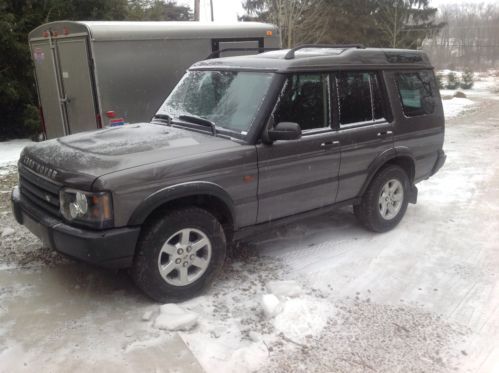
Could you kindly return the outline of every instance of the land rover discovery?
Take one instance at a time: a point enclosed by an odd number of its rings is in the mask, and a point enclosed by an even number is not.
[[[108,267],[129,268],[137,286],[157,302],[176,301],[195,296],[210,283],[222,266],[230,243],[278,224],[345,205],[352,205],[360,224],[375,232],[385,232],[395,227],[402,219],[409,203],[416,203],[417,191],[415,184],[435,174],[444,163],[444,115],[432,67],[426,55],[420,51],[365,48],[361,46],[307,46],[287,50],[201,61],[191,67],[149,123],[132,124],[59,138],[26,147],[19,161],[19,185],[11,192],[14,216],[51,248],[74,258]]]

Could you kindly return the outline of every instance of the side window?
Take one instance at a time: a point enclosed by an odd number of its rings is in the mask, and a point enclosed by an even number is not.
[[[321,128],[326,128],[330,126],[329,115],[329,107],[328,74],[296,74],[289,77],[286,82],[284,89],[277,107],[274,113],[274,120],[276,124],[280,122],[295,122],[299,124],[302,130],[307,130]]]
[[[339,116],[340,124],[349,124],[359,122],[371,121],[373,119],[371,97],[370,78],[368,73],[358,72],[340,72],[337,76],[337,84],[339,107]]]
[[[417,72],[403,73],[397,74],[397,80],[399,92],[402,103],[404,114],[410,117],[434,113],[435,106],[434,97],[435,86],[433,74],[429,71],[421,71]]]
[[[339,119],[340,125],[347,125],[355,123],[373,121],[385,118],[384,107],[384,97],[377,72],[339,72],[336,76],[336,81],[339,109]]]

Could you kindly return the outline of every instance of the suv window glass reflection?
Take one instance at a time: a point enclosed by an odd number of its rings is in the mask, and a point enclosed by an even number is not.
[[[428,71],[419,71],[421,72],[401,73],[397,75],[397,83],[402,103],[404,114],[409,117],[430,114],[434,112],[435,105],[433,92],[435,88],[433,74]]]
[[[296,74],[289,77],[285,85],[284,91],[280,99],[279,105],[274,113],[274,119],[276,124],[280,122],[295,122],[299,124],[302,130],[306,130],[329,127],[329,113],[328,74]]]
[[[370,73],[360,72],[342,72],[337,74],[337,84],[339,107],[339,112],[340,124],[348,124],[373,120],[371,96],[370,77]]]
[[[163,113],[175,118],[181,115],[191,115],[198,116],[213,122],[218,126],[243,134],[249,130],[263,102],[262,98],[267,94],[274,74],[268,73],[225,71],[188,71],[164,103],[158,114]]]

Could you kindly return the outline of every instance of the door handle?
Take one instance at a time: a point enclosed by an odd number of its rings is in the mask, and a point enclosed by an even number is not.
[[[340,141],[336,140],[332,141],[328,141],[321,143],[321,147],[325,148],[339,145],[340,143]]]
[[[377,134],[378,137],[384,137],[390,135],[394,134],[393,133],[393,131],[389,130],[381,132],[379,132]]]

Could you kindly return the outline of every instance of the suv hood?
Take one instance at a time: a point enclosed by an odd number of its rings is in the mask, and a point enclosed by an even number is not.
[[[203,157],[205,153],[242,145],[230,140],[188,130],[147,123],[138,123],[89,132],[81,133],[47,141],[28,146],[22,151],[21,160],[28,168],[34,164],[37,167],[44,166],[57,171],[54,177],[57,181],[70,185],[89,188],[95,179],[106,174],[147,164],[194,156]]]

